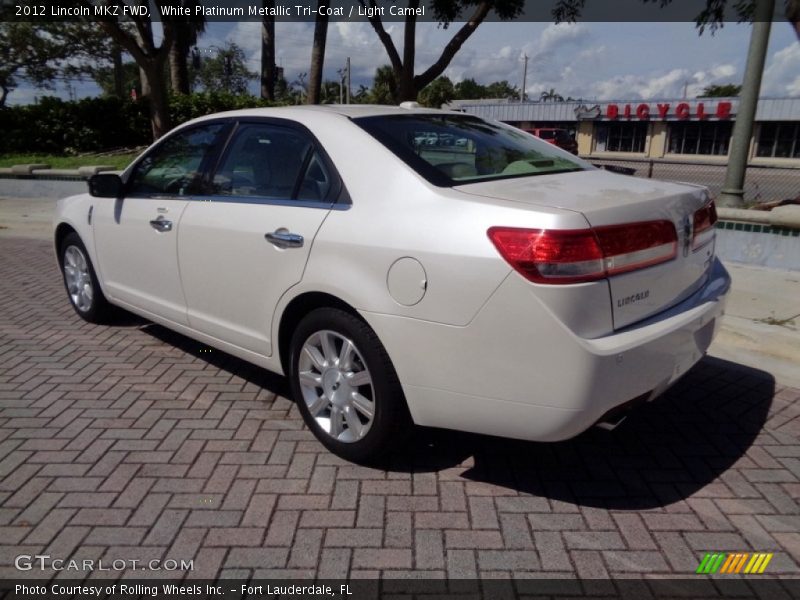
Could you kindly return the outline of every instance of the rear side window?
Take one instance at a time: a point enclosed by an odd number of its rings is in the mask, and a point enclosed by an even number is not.
[[[212,190],[215,195],[247,197],[258,197],[278,199],[292,199],[295,195],[301,173],[306,171],[313,152],[313,145],[309,137],[293,129],[267,124],[243,124],[237,131],[232,142],[212,180]]]
[[[589,165],[576,157],[566,156],[564,152],[513,127],[489,122],[467,115],[412,114],[406,115],[395,115],[358,118],[354,121],[434,185],[445,186],[488,180],[590,169]]]

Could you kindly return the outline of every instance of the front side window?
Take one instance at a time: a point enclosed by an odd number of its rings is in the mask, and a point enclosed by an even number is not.
[[[246,123],[239,126],[212,180],[212,191],[214,195],[223,196],[285,200],[323,201],[327,198],[332,186],[330,173],[308,134],[291,128],[267,123]]]
[[[185,130],[171,136],[161,144],[155,148],[137,165],[130,182],[129,194],[134,196],[163,195],[185,195],[200,194],[206,192],[203,185],[203,173],[206,161],[222,141],[221,134],[228,124],[222,123],[215,123]]]
[[[482,181],[590,169],[588,164],[572,156],[566,156],[554,146],[512,127],[486,121],[467,115],[412,114],[406,115],[392,115],[358,118],[353,120],[423,177],[435,185],[446,186]]]

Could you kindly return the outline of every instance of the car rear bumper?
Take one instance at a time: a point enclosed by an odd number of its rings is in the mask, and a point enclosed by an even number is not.
[[[582,339],[560,322],[543,304],[536,302],[527,282],[512,272],[467,327],[455,327],[389,315],[363,314],[389,351],[403,386],[412,416],[417,424],[530,440],[555,441],[573,437],[594,424],[610,410],[636,399],[650,400],[658,396],[702,358],[718,329],[731,281],[721,262],[715,260],[705,285],[687,300],[645,321],[609,335],[593,339]]]

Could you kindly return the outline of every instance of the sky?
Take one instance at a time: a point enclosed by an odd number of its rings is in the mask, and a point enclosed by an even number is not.
[[[582,22],[575,24],[488,22],[482,24],[464,45],[444,73],[455,82],[471,77],[482,84],[504,79],[517,86],[522,86],[523,54],[528,56],[527,94],[535,100],[543,91],[554,89],[561,95],[589,100],[650,99],[673,97],[694,97],[709,84],[741,83],[752,25],[729,23],[712,35],[709,31],[700,36],[693,23],[626,23]],[[353,90],[360,84],[370,86],[376,68],[389,62],[386,52],[367,22],[332,22],[329,27],[324,74],[325,79],[337,79],[337,70],[343,68],[347,57],[351,57]],[[790,25],[783,20],[773,24],[761,91],[762,96],[800,96],[800,43]],[[278,64],[284,67],[286,78],[290,81],[309,69],[313,23],[278,22],[276,26],[276,51]],[[244,49],[251,69],[258,72],[260,63],[260,22],[211,23],[198,45],[206,48],[232,40]],[[417,74],[435,61],[456,30],[439,28],[435,23],[418,23],[417,28]],[[24,104],[47,92],[21,86],[9,96],[9,104]],[[98,89],[91,83],[73,83],[73,94],[77,97],[95,95]],[[386,23],[399,51],[402,47],[402,23]],[[251,90],[256,94],[259,85],[254,80]],[[66,97],[67,91],[62,87],[57,94]]]

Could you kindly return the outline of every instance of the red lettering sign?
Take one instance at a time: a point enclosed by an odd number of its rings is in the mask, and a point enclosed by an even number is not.
[[[635,106],[627,103],[621,107],[615,103],[606,105],[606,118],[611,120],[620,118],[631,119],[635,117],[640,120],[648,120],[657,110],[658,118],[666,121],[670,115],[671,103],[657,103],[653,105],[646,103],[641,103]],[[714,112],[707,112],[704,102],[698,102],[694,108],[687,102],[679,102],[674,109],[674,117],[680,120],[688,120],[693,117],[700,121],[714,116],[719,119],[728,119],[732,117],[732,102],[723,101],[717,104]]]
[[[704,103],[701,102],[697,104],[696,113],[697,118],[700,120],[704,119],[707,116],[704,109]]]

